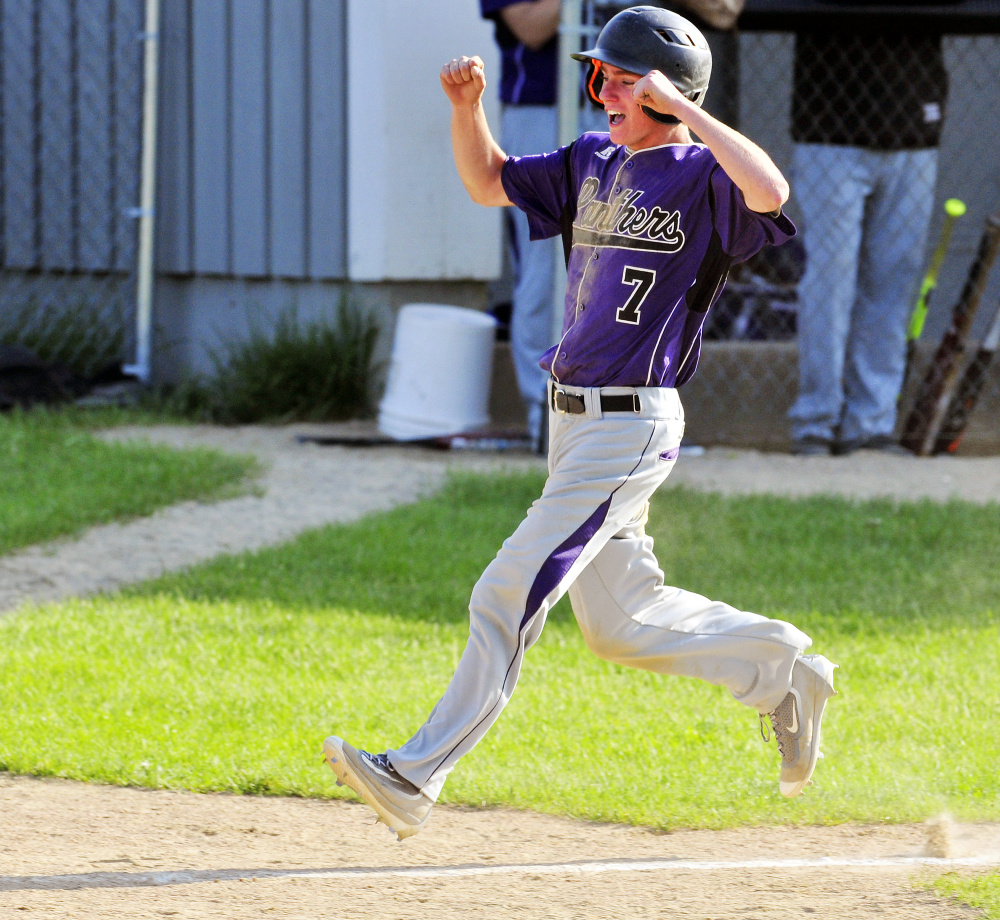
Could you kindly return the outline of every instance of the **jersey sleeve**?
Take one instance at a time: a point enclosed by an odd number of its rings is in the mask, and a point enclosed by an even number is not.
[[[565,147],[551,153],[518,157],[508,157],[502,168],[501,179],[504,190],[509,200],[527,215],[531,240],[548,238],[561,234],[561,217],[569,197],[569,183],[566,173],[566,160]]]
[[[721,167],[715,167],[711,177],[711,188],[713,203],[713,219],[725,252],[737,262],[746,261],[768,244],[779,245],[797,234],[796,227],[782,211],[776,215],[756,213],[747,207],[742,193]]]

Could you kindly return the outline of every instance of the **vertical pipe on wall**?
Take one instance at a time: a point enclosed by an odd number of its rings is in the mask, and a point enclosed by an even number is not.
[[[564,0],[561,4],[561,20],[559,32],[558,64],[558,106],[559,142],[561,146],[567,145],[577,138],[580,106],[579,101],[580,73],[581,64],[571,58],[570,54],[580,51],[580,39],[583,29],[582,17],[583,9],[582,0]]]
[[[154,267],[153,256],[155,217],[155,184],[156,160],[159,28],[159,0],[146,0],[145,30],[141,37],[144,43],[144,67],[142,151],[140,203],[137,212],[139,223],[139,242],[137,256],[136,333],[136,362],[123,367],[123,373],[139,378],[144,383],[149,383],[151,372],[151,343]]]
[[[559,30],[557,100],[558,122],[558,142],[561,147],[572,143],[579,135],[579,108],[580,64],[569,56],[579,50],[582,27],[583,0],[564,0],[561,4],[561,17]],[[555,263],[552,318],[552,341],[558,341],[561,335],[563,318],[563,303],[567,278],[563,260],[563,253],[561,240],[552,241]]]

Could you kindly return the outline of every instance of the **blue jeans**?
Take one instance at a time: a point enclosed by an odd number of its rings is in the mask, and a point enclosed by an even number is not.
[[[894,433],[897,403],[905,369],[906,331],[922,264],[937,174],[937,149],[878,151],[846,146],[797,144],[794,153],[794,193],[801,209],[807,264],[798,292],[799,395],[789,414],[794,439],[813,436],[846,443]]]

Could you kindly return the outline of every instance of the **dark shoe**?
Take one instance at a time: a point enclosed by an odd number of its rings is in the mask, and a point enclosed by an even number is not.
[[[807,435],[794,441],[792,448],[792,454],[796,456],[825,456],[831,453],[833,446],[831,439],[814,435]]]
[[[911,455],[910,451],[901,446],[895,439],[888,435],[876,435],[871,437],[862,439],[856,439],[840,442],[834,445],[833,450],[834,455],[845,456],[853,453],[858,450],[866,450],[875,451],[890,455],[907,456]]]

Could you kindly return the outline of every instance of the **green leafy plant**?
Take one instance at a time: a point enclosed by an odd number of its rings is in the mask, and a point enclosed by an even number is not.
[[[19,308],[14,308],[10,316],[0,327],[0,344],[21,346],[34,352],[43,362],[63,364],[84,379],[88,379],[109,367],[121,363],[124,347],[124,329],[121,323],[112,321],[104,305],[81,299],[64,307],[49,307],[43,305],[33,296]]]
[[[373,359],[379,328],[373,317],[350,306],[345,299],[332,323],[320,321],[302,324],[294,306],[283,311],[269,331],[254,323],[246,339],[232,341],[210,355],[216,374],[203,386],[188,384],[182,390],[187,407],[222,423],[280,422],[332,420],[363,416],[371,412],[371,379],[377,371]]]

